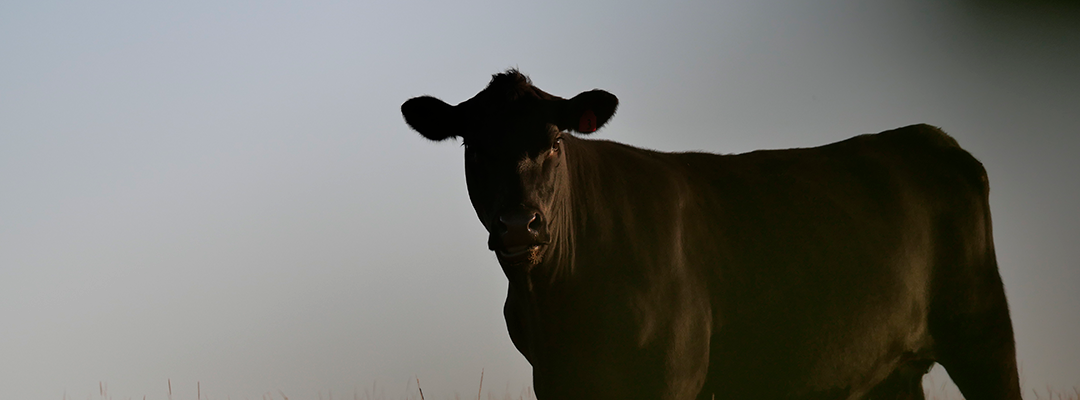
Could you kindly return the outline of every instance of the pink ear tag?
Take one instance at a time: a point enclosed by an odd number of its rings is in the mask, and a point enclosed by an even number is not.
[[[582,133],[590,133],[596,131],[596,117],[592,110],[585,110],[581,116],[579,123],[578,131]]]

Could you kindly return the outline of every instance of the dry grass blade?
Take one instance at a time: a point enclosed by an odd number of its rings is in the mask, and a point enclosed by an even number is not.
[[[423,391],[422,393],[422,388],[420,387],[420,383],[418,378],[417,376],[416,381],[418,386],[418,390],[421,398],[421,400],[424,400]]]
[[[481,400],[482,386],[483,378],[484,374],[484,370],[482,367],[482,370],[480,380],[480,387],[478,390],[478,395],[477,400]]]

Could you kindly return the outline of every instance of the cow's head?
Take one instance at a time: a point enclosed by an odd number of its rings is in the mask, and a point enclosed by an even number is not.
[[[601,90],[586,91],[570,99],[553,96],[533,86],[528,78],[514,69],[494,76],[487,87],[473,98],[454,106],[430,96],[416,97],[405,102],[401,108],[407,124],[428,139],[439,141],[454,137],[462,138],[465,149],[465,171],[470,198],[479,218],[489,233],[488,247],[496,253],[503,267],[521,266],[532,267],[544,260],[562,242],[568,240],[569,195],[567,186],[572,166],[567,155],[575,151],[575,140],[568,132],[591,133],[605,124],[615,112],[618,101],[614,95]]]

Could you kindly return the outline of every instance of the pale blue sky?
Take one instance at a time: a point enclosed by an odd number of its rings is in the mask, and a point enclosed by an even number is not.
[[[413,392],[418,375],[429,399],[474,394],[482,367],[491,393],[516,395],[529,383],[530,369],[508,340],[501,313],[506,284],[466,197],[460,146],[429,142],[406,127],[397,108],[409,97],[430,94],[456,104],[482,89],[491,74],[517,66],[548,92],[566,97],[598,87],[620,96],[620,112],[597,136],[655,149],[737,153],[756,149],[811,146],[919,122],[941,126],[984,163],[989,173],[997,252],[1011,305],[1026,390],[1080,385],[1080,264],[1080,161],[1080,11],[1047,4],[1028,9],[984,8],[971,1],[916,1],[852,5],[842,1],[800,2],[545,2],[237,2],[0,2],[0,388],[0,397],[27,399],[85,398],[106,381],[114,398],[165,398],[169,378],[177,398],[193,398],[197,381],[212,398],[253,398],[282,389],[292,400],[376,389],[393,398]]]

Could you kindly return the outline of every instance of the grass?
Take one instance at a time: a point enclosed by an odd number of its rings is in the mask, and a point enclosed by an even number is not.
[[[405,394],[395,397],[388,397],[384,390],[379,393],[377,384],[373,384],[370,389],[365,388],[362,394],[357,389],[349,396],[338,396],[337,400],[426,400],[418,377],[414,377],[417,385],[414,391],[408,386]],[[927,400],[962,400],[963,398],[958,389],[947,378],[943,383],[930,374],[922,381]],[[1080,400],[1080,387],[1073,387],[1071,391],[1060,391],[1048,386],[1042,389],[1030,388],[1022,393],[1026,400]],[[535,400],[535,395],[530,386],[523,387],[519,393],[511,393],[508,389],[505,393],[499,394],[488,391],[485,396],[483,389],[483,370],[475,400]],[[334,392],[327,391],[325,398],[323,392],[319,391],[310,397],[295,395],[291,397],[279,389],[275,392],[268,391],[255,397],[247,396],[237,397],[237,399],[252,400],[335,400]],[[107,383],[99,381],[99,397],[88,395],[86,400],[108,400],[157,399],[149,396],[114,398],[109,392]],[[231,396],[219,396],[201,392],[201,382],[196,382],[196,400],[232,400]],[[169,400],[187,400],[182,398],[173,398],[171,378],[167,383],[167,394],[160,397]],[[473,396],[463,397],[459,394],[443,399],[464,400],[472,400]],[[62,400],[74,400],[65,392]]]

